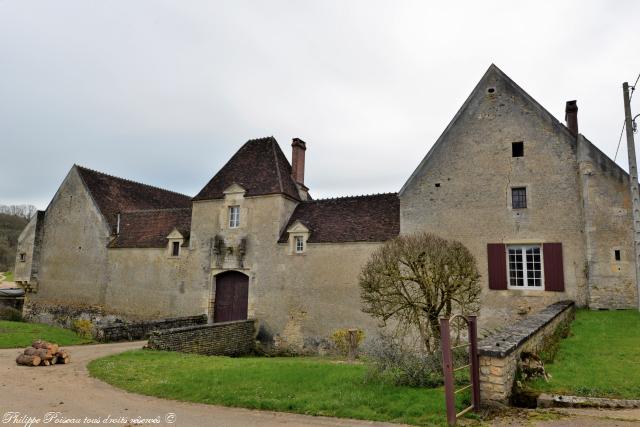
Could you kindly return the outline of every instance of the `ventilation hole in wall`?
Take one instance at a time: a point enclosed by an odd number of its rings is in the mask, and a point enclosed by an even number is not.
[[[435,187],[438,187],[439,188],[441,184],[439,183],[435,183]]]
[[[614,256],[616,261],[620,261],[621,259],[621,251],[617,249],[615,250],[614,251]]]
[[[495,92],[495,88],[494,87],[490,87],[487,89],[487,93],[492,94]]]

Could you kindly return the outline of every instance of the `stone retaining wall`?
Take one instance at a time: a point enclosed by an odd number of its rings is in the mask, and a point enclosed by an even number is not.
[[[148,347],[157,350],[175,351],[208,355],[217,355],[236,356],[249,354],[253,352],[255,347],[255,340],[258,330],[258,322],[254,320],[237,321],[217,323],[206,325],[193,326],[153,332],[149,339]]]
[[[115,323],[104,325],[99,325],[94,328],[94,338],[99,341],[106,342],[145,339],[149,337],[154,330],[165,330],[204,324],[207,322],[207,315],[200,315],[198,316],[181,317],[147,321],[133,322]]]
[[[548,349],[560,338],[556,331],[563,330],[570,324],[574,317],[575,305],[573,301],[561,301],[547,307],[541,311],[522,320],[483,340],[479,343],[481,400],[485,405],[508,404],[510,399],[521,354],[524,351],[538,354]]]

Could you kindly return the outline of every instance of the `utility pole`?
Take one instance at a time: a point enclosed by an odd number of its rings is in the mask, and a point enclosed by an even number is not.
[[[630,190],[632,202],[633,216],[634,245],[635,255],[636,284],[638,301],[638,310],[640,310],[640,197],[638,181],[638,176],[636,156],[630,102],[628,82],[623,82],[623,88],[625,119],[629,168]]]

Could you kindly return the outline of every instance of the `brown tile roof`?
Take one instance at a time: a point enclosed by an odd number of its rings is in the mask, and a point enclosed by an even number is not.
[[[151,186],[120,178],[109,175],[76,165],[77,170],[87,187],[102,213],[110,224],[111,228],[115,231],[117,213],[151,209],[191,208],[191,198],[185,195]]]
[[[274,137],[248,140],[196,196],[194,200],[220,199],[224,197],[223,191],[235,183],[246,189],[245,196],[252,196],[272,194],[285,194],[299,201],[298,190],[291,176],[291,166]]]
[[[165,248],[168,242],[166,237],[176,228],[187,240],[189,236],[191,221],[191,208],[177,209],[149,210],[127,212],[121,213],[120,224],[120,232],[116,238],[109,244],[109,248]]]
[[[301,202],[294,211],[279,240],[282,244],[288,240],[288,234],[286,230],[298,220],[311,230],[308,242],[313,243],[364,242],[382,242],[397,236],[399,232],[399,199],[396,193],[381,194],[327,199]]]

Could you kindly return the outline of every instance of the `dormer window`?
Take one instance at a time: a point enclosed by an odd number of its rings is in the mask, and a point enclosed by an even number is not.
[[[297,253],[303,253],[305,248],[304,237],[302,236],[296,236],[294,237],[295,251]]]
[[[173,257],[179,257],[180,255],[180,243],[179,241],[175,241],[173,242],[172,243],[172,252],[171,252]]]
[[[229,209],[229,228],[238,228],[240,225],[240,206],[235,205],[237,206],[230,206]]]

